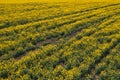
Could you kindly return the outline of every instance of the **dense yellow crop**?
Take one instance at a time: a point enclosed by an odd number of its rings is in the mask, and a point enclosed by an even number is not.
[[[119,80],[120,78],[120,20],[120,4],[118,0],[106,0],[108,1],[102,0],[91,0],[87,1],[83,0],[70,0],[72,1],[64,0],[37,0],[31,1],[33,0],[0,0],[0,15],[0,80]],[[22,4],[3,4],[5,3],[24,3]],[[28,3],[30,2],[38,2],[36,3]]]
[[[91,2],[119,2],[119,0],[0,0],[0,3],[22,3],[35,2],[78,2],[82,3]]]

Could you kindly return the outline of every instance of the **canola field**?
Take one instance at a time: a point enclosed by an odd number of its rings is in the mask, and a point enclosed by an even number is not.
[[[84,3],[76,2],[72,3],[68,2],[58,2],[50,3],[42,2],[40,3],[35,3],[13,4],[5,4],[1,3],[0,6],[0,80],[120,80],[120,3],[116,2],[94,2]]]

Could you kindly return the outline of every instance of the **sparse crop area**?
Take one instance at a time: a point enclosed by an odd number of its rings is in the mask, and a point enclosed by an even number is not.
[[[12,4],[0,4],[0,80],[120,80],[120,3],[116,2],[88,2],[84,3],[76,2],[72,3],[68,2],[50,2],[52,3],[44,2],[36,3]]]

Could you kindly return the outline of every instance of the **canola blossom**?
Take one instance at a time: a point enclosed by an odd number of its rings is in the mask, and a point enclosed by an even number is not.
[[[10,2],[6,0],[4,1],[1,0],[0,3],[0,80],[120,80],[120,5],[119,1],[107,1],[101,2],[104,0],[100,1],[77,1],[71,1],[71,2],[67,0],[59,2],[53,1],[54,2],[43,1],[37,2],[37,3],[33,1],[29,2],[28,0],[23,1],[28,3],[22,3],[18,4],[13,0],[13,4],[9,4]]]

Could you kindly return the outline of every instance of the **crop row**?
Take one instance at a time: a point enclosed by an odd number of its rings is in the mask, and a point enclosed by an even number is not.
[[[23,58],[17,62],[11,61],[5,62],[1,62],[0,65],[1,65],[0,70],[0,76],[4,78],[13,79],[20,79],[18,78],[27,79],[62,79],[60,80],[66,79],[70,79],[68,80],[75,79],[79,79],[83,77],[101,58],[103,56],[113,48],[118,43],[119,43],[120,38],[119,34],[119,20],[118,15],[110,18],[110,20],[107,20],[101,24],[97,25],[99,24],[94,25],[82,30],[83,31],[76,33],[78,34],[69,40],[68,41],[62,40],[56,44],[52,45],[48,45],[41,47],[37,50],[29,52],[28,56],[27,56]],[[113,19],[117,20],[111,24],[110,23]],[[114,26],[115,28],[112,32],[112,28]],[[99,25],[96,27],[94,26]],[[103,37],[103,38],[100,37],[104,36]],[[8,65],[9,62],[9,67]]]
[[[48,30],[43,30],[45,29],[43,25],[43,27],[40,27],[40,32],[38,27],[37,30],[38,28],[38,32],[36,32],[36,27],[34,30],[32,26],[29,31],[29,28],[28,29],[29,32],[27,34],[27,32],[22,31],[20,35],[19,33],[17,38],[17,34],[16,37],[13,37],[13,35],[5,38],[5,35],[4,37],[2,41],[1,41],[3,45],[2,44],[2,48],[1,53],[4,54],[2,53],[7,53],[6,50],[10,52],[9,50],[11,49],[13,50],[17,50],[13,48],[15,47],[11,47],[14,46],[16,47],[14,48],[17,48],[16,44],[17,45],[18,44],[19,46],[18,47],[20,46],[19,44],[23,45],[22,46],[26,46],[26,44],[27,42],[28,44],[27,46],[29,46],[33,48],[31,43],[28,43],[28,42],[32,41],[33,44],[38,42],[39,41],[44,40],[51,37],[51,36],[54,37],[62,35],[66,35],[72,32],[76,31],[76,29],[80,28],[80,29],[84,27],[82,26],[83,27],[78,27],[82,25],[84,25],[86,27],[90,25],[93,25],[91,24],[95,22],[93,21],[98,21],[102,19],[101,16],[104,16],[106,15],[106,13],[102,13],[99,15],[95,14],[98,16],[94,17],[96,16],[92,17],[92,15],[90,19],[90,16],[88,19],[88,17],[81,19],[81,16],[80,18],[81,20],[80,21],[76,21],[75,19],[75,22],[73,21],[75,23],[63,25],[62,27],[57,27],[57,26],[55,27],[51,26],[54,28],[51,28],[51,31],[49,27]],[[113,11],[110,12],[114,14],[112,15],[117,14],[119,14],[119,11],[116,12],[115,10],[116,13],[113,13]],[[8,38],[12,40],[13,41],[10,41],[6,42],[7,39],[8,41]],[[7,45],[3,46],[5,45],[3,44],[9,44]],[[111,15],[107,15],[108,17]],[[92,13],[94,14],[97,12],[93,13],[95,12]],[[103,17],[104,20],[105,17]],[[29,33],[30,32],[31,30],[31,33]],[[23,48],[22,50],[24,51]],[[78,19],[79,20],[79,16]],[[76,25],[80,25],[78,26]],[[71,25],[71,29],[70,27]],[[49,33],[48,31],[49,29]],[[30,47],[26,47],[28,48]],[[33,34],[35,35],[32,35]],[[22,39],[24,40],[21,40]]]
[[[94,7],[98,7],[98,5],[87,4],[85,5],[76,4],[70,5],[66,3],[64,4],[49,4],[49,6],[47,3],[47,6],[48,8],[42,8],[42,6],[44,7],[44,5],[39,4],[41,5],[40,6],[38,5],[35,7],[34,8],[38,8],[35,10],[36,9],[29,10],[29,9],[33,8],[33,5],[35,6],[34,4],[32,5],[26,6],[26,7],[23,5],[19,5],[19,7],[14,7],[17,5],[9,5],[9,6],[5,5],[3,9],[5,13],[6,12],[9,11],[10,14],[6,14],[0,15],[0,28],[4,28],[6,27],[19,25],[28,23],[32,22],[37,21],[48,19],[51,19],[57,17],[62,17],[60,16],[75,14],[82,11],[83,10],[87,9],[88,10]],[[19,8],[20,6],[22,10],[19,10]],[[10,6],[10,10],[8,7]],[[18,11],[14,11],[14,9],[16,10]],[[27,12],[26,9],[28,9],[28,10]],[[52,5],[51,9],[50,7]],[[58,5],[58,9],[57,7]],[[7,8],[5,8],[6,6]],[[99,5],[100,7],[100,4]],[[78,5],[80,6],[77,6]],[[73,7],[75,8],[72,8]]]

